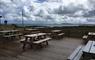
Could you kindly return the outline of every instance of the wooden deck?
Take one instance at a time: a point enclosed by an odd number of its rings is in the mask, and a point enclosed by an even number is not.
[[[27,50],[23,52],[21,47],[22,47],[20,43],[20,42],[17,41],[16,43],[16,41],[8,43],[9,42],[1,44],[0,45],[0,60],[66,60],[67,58],[74,50],[76,48],[82,43],[82,39],[72,38],[64,37],[66,38],[64,38],[60,40],[53,40],[49,41],[49,46],[45,47],[47,48],[37,49],[30,49],[29,47],[25,49]]]

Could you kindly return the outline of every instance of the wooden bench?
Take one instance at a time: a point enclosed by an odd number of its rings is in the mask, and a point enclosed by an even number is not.
[[[27,42],[25,38],[24,38],[20,40],[20,44],[21,43],[25,44],[23,43],[27,44],[30,44],[31,43],[29,38],[28,37]]]
[[[60,36],[62,37],[64,34],[65,33],[61,33],[57,35]]]
[[[83,39],[87,39],[88,37],[89,36],[85,35],[84,34]]]
[[[24,38],[20,40],[20,43],[24,43],[25,42],[25,38]]]
[[[82,56],[82,52],[83,46],[78,46],[80,47],[76,48],[74,52],[69,56],[67,60],[80,60],[81,56]]]
[[[63,38],[64,34],[65,33],[59,33],[55,36],[54,37],[54,38],[59,39]]]
[[[65,35],[63,34],[65,33],[61,33],[57,35],[62,36]]]
[[[21,41],[19,42],[23,44],[22,49],[25,50],[26,43],[27,44],[28,44],[32,47],[31,43],[32,44],[30,41],[26,41],[24,37],[23,39],[19,40]],[[28,38],[28,40],[29,40],[29,39]]]
[[[52,39],[50,38],[44,38],[46,39],[42,39],[37,41],[32,42],[35,44],[40,44],[46,42],[46,45],[48,45],[48,40]]]

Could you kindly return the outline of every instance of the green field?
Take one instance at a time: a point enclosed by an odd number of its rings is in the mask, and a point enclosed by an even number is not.
[[[63,31],[65,34],[65,36],[72,37],[74,37],[81,38],[85,33],[90,32],[95,32],[95,26],[75,26],[67,27],[63,26],[65,27],[51,27],[53,28],[49,27],[39,28],[36,28],[42,32],[46,32],[46,33],[50,32],[50,31],[55,29],[59,30],[59,29]],[[13,25],[0,25],[0,30],[6,30],[17,29],[21,30],[25,28],[26,29],[31,28],[35,28],[32,26],[20,27],[21,26]]]

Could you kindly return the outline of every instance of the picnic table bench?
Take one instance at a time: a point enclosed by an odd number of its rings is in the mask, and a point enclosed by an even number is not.
[[[59,33],[61,34],[57,34],[60,36],[64,35],[64,33]]]
[[[68,58],[67,60],[80,60],[81,56],[82,56],[82,52],[83,46],[82,45],[77,48],[75,50]]]
[[[48,45],[48,41],[52,38],[44,38],[46,39],[42,39],[37,41],[32,42],[35,44],[40,44],[46,42],[46,45]]]
[[[60,38],[64,37],[64,33],[60,33],[58,34],[59,38]]]

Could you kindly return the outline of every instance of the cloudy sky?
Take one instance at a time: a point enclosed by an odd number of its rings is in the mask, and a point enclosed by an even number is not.
[[[60,24],[65,23],[80,24],[95,24],[95,0],[0,0],[0,15],[4,16],[3,17],[2,20],[6,20],[5,19],[9,21],[11,23],[21,23],[22,19],[22,12],[23,10],[23,15],[24,23],[29,24]]]

